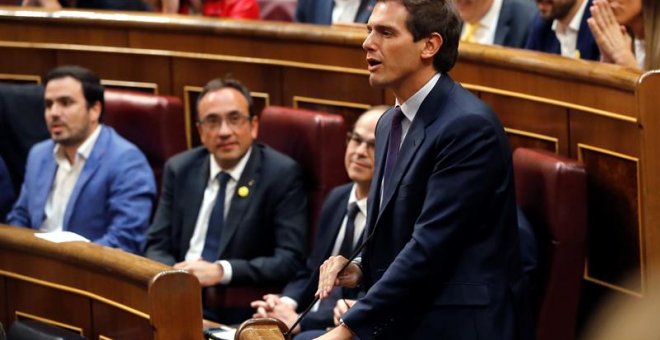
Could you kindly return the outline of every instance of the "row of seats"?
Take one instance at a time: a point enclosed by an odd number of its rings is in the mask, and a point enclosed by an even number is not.
[[[519,205],[534,227],[539,245],[539,265],[538,288],[531,302],[535,305],[538,339],[570,339],[575,337],[575,327],[586,245],[586,177],[584,167],[572,160],[553,154],[520,148],[514,152],[516,194]],[[271,106],[264,109],[260,116],[260,131],[259,140],[288,155],[298,162],[304,170],[306,190],[310,201],[310,240],[313,239],[315,222],[323,199],[330,189],[348,181],[343,165],[344,143],[346,128],[342,116],[299,109]],[[109,89],[106,92],[106,108],[105,121],[144,152],[159,182],[166,159],[187,148],[184,111],[180,98]],[[220,293],[221,301],[215,301],[225,305],[244,306],[264,292],[234,288],[233,292]],[[42,101],[41,97],[36,98],[37,91],[34,101]]]

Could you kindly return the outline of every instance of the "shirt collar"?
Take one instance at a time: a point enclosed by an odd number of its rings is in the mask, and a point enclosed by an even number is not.
[[[488,12],[483,16],[479,22],[480,26],[490,30],[490,28],[494,30],[497,24],[500,14],[503,0],[494,0],[492,5]]]
[[[85,160],[88,159],[99,136],[103,124],[99,124],[94,130],[87,138],[78,148],[76,151],[76,160],[74,160],[74,164],[79,157]],[[57,161],[66,159],[66,157],[60,152],[61,146],[58,142],[53,149],[53,153]]]
[[[217,177],[218,173],[223,171],[230,175],[231,179],[237,182],[240,178],[250,156],[251,155],[252,147],[250,147],[243,157],[239,161],[235,167],[231,169],[222,169],[216,161],[212,153],[209,154],[210,160],[210,173],[209,182],[211,182]]]
[[[348,204],[349,207],[352,203],[356,202],[359,209],[361,213],[365,216],[366,216],[367,206],[367,197],[358,200],[356,197],[357,184],[353,184],[349,197]]]
[[[427,96],[432,90],[436,84],[440,77],[440,73],[436,73],[433,77],[412,96],[405,102],[401,104],[397,99],[395,104],[400,107],[405,117],[411,122],[412,122],[418,111],[422,103]]]
[[[568,26],[568,29],[574,32],[579,32],[580,27],[582,19],[588,0],[583,0],[583,1],[580,7],[571,20]],[[557,31],[557,28],[560,22],[556,19],[553,21],[551,29],[554,31]]]

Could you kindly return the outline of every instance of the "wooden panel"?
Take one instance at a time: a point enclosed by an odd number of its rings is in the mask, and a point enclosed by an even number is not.
[[[13,323],[17,317],[21,317],[21,312],[25,318],[40,320],[44,322],[53,321],[53,325],[60,326],[66,325],[71,330],[79,329],[82,330],[82,334],[87,337],[92,334],[91,311],[90,303],[89,299],[71,293],[59,291],[43,286],[26,282],[19,282],[10,278],[7,282],[7,293],[9,310],[20,312],[18,315],[15,313],[9,317]]]
[[[158,88],[165,93],[171,93],[172,86],[171,81],[170,66],[171,62],[169,57],[146,55],[136,55],[128,53],[109,53],[69,50],[71,51],[58,51],[56,65],[79,65],[88,68],[96,73],[103,79],[150,83],[156,84]]]
[[[41,84],[41,77],[38,75],[24,74],[20,74],[11,73],[7,74],[0,74],[0,83],[21,84]]]
[[[342,73],[321,70],[288,68],[283,71],[283,93],[285,106],[308,108],[313,109],[317,108],[323,111],[338,113],[343,115],[349,127],[368,106],[385,104],[382,90],[372,88],[369,84],[367,75]]]
[[[6,299],[0,299],[0,324],[4,325],[5,327],[9,327],[8,302]],[[6,287],[6,278],[2,276],[0,276],[0,296],[7,296]]]
[[[577,144],[581,143],[606,149],[615,152],[639,158],[641,149],[640,142],[639,126],[637,124],[616,119],[609,118],[578,110],[569,110],[569,124],[571,133],[570,140],[571,145],[570,150],[570,156],[577,159]]]
[[[534,70],[524,69],[516,70],[506,67],[483,67],[483,61],[471,60],[462,57],[460,62],[451,73],[458,80],[467,85],[473,85],[477,84],[485,87],[507,91],[524,93],[531,97],[544,98],[566,103],[604,110],[632,117],[636,116],[634,97],[630,96],[629,92],[585,82],[575,79],[567,81],[561,77],[534,77],[529,74]],[[592,64],[587,62],[583,67],[587,68],[594,68]]]
[[[337,65],[366,69],[366,63],[363,51],[352,46],[336,46],[319,43],[314,43],[298,41],[283,41],[279,39],[254,37],[248,40],[241,36],[224,35],[224,36],[179,32],[170,32],[166,35],[159,32],[140,31],[131,33],[131,47],[162,49],[166,46],[168,50],[221,54],[237,56],[248,56],[258,58],[286,60],[301,62],[311,62],[322,65]]]
[[[92,43],[101,46],[126,46],[128,42],[127,39],[127,33],[114,29],[95,26],[82,29],[78,25],[49,23],[36,23],[36,22],[20,24],[20,29],[16,30],[16,27],[7,22],[0,21],[0,35],[4,40],[21,41],[46,42],[74,44],[87,44]]]
[[[0,278],[7,288],[1,291],[0,301],[7,306],[7,319],[13,321],[17,317],[33,319],[81,332],[86,336],[95,339],[100,335],[117,339],[192,339],[202,334],[201,302],[199,281],[192,275],[184,272],[171,270],[171,267],[116,249],[83,242],[71,242],[64,245],[43,240],[34,236],[32,230],[0,225]],[[173,309],[185,313],[172,313]]]
[[[353,126],[360,115],[371,107],[371,105],[365,104],[347,102],[332,100],[328,100],[316,98],[294,96],[293,103],[293,107],[317,111],[337,114],[343,116],[346,126],[349,127]]]
[[[202,87],[211,79],[229,76],[239,80],[248,87],[251,91],[256,92],[267,93],[271,104],[274,105],[281,105],[282,92],[280,84],[281,78],[281,71],[280,67],[255,63],[248,59],[244,59],[237,61],[213,60],[182,58],[177,58],[173,61],[172,72],[174,89],[173,93],[182,98],[185,86],[191,86]]]
[[[525,147],[538,148],[565,155],[569,155],[568,126],[568,113],[566,109],[558,106],[511,96],[484,92],[480,92],[480,98],[490,105],[500,118],[504,126],[509,130],[508,135],[513,148],[521,146]]]
[[[639,194],[638,161],[631,157],[589,147],[585,145],[578,145],[579,157],[584,163],[588,174],[589,220],[587,268],[585,272],[586,278],[608,286],[613,289],[620,289],[632,294],[641,296],[643,292],[641,275],[643,268],[641,241],[642,235],[639,212]],[[638,278],[630,280],[633,274]]]
[[[150,326],[149,320],[110,306],[106,304],[96,301],[92,301],[93,320],[94,326],[94,332],[91,338],[96,339],[102,336],[112,339],[153,339],[153,333]]]
[[[0,62],[0,73],[7,74],[19,74],[39,76],[43,75],[57,65],[55,56],[57,52],[53,50],[42,50],[37,53],[33,50],[29,49],[20,49],[9,47],[0,46],[0,54],[2,57],[2,62]]]

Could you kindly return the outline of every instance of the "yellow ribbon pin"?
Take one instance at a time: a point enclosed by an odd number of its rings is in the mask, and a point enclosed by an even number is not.
[[[244,186],[241,186],[238,190],[238,192],[237,192],[240,197],[247,197],[249,195],[249,191],[248,187]]]

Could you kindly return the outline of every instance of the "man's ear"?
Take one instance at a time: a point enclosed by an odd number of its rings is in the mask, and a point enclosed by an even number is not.
[[[89,114],[90,114],[90,118],[92,121],[96,121],[96,123],[100,123],[100,117],[102,109],[102,105],[100,101],[96,101],[88,110]]]
[[[435,55],[439,52],[440,49],[443,44],[443,39],[441,35],[437,32],[433,32],[426,38],[424,45],[422,49],[421,57],[424,59],[433,59]]]

